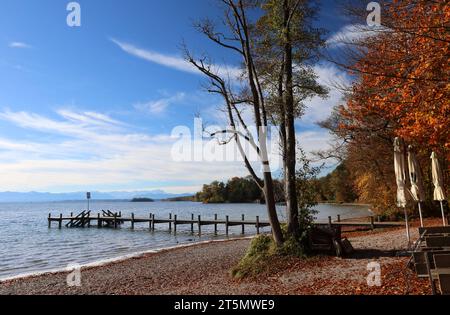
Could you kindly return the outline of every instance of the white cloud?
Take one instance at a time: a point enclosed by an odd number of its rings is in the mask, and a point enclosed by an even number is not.
[[[114,39],[109,39],[127,53],[131,55],[145,60],[154,63],[170,68],[180,71],[196,74],[201,74],[201,72],[191,64],[185,60],[181,57],[159,53],[151,50],[140,48],[134,45]],[[213,66],[213,72],[214,72],[222,76],[230,77],[232,79],[236,79],[240,77],[242,72],[239,68],[233,66],[227,65],[221,65],[217,64]]]
[[[178,70],[186,72],[194,73],[199,74],[198,70],[196,69],[182,58],[174,56],[170,56],[149,50],[143,49],[130,44],[115,39],[111,39],[111,41],[121,48],[125,52],[136,57],[161,65]]]
[[[358,24],[351,24],[345,26],[340,30],[331,36],[327,41],[327,45],[332,48],[356,43],[359,41],[369,37],[376,36],[382,32],[386,32],[388,29],[382,26],[378,27],[369,27],[368,25]]]
[[[312,158],[311,153],[321,150],[328,146],[331,141],[332,141],[332,137],[328,131],[321,129],[322,130],[308,131],[300,132],[296,135],[301,145],[303,150],[307,153],[310,158]]]
[[[174,95],[169,97],[165,97],[160,99],[147,102],[143,103],[139,103],[134,105],[135,108],[140,111],[147,112],[151,114],[161,114],[166,111],[166,110],[169,106],[177,103],[184,100],[187,94],[179,92]]]
[[[352,80],[346,72],[331,64],[321,64],[314,67],[315,72],[318,76],[318,82],[329,89],[329,96],[325,99],[319,97],[315,97],[306,102],[307,108],[304,117],[302,117],[301,122],[305,124],[314,124],[324,120],[329,117],[334,107],[338,105],[342,102],[343,94],[341,88],[345,88],[351,86]]]
[[[23,42],[12,42],[7,45],[11,48],[16,48],[25,49],[30,48],[32,47],[28,44]]]

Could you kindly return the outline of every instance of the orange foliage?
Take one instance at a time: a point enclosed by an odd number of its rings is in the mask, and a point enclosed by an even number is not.
[[[360,75],[360,79],[353,87],[353,92],[346,106],[341,108],[340,114],[345,120],[338,125],[341,129],[352,132],[363,127],[376,132],[382,129],[392,131],[393,135],[403,137],[407,142],[424,146],[431,150],[436,150],[450,162],[450,74],[449,59],[450,35],[448,31],[450,18],[450,8],[449,1],[397,0],[386,8],[383,18],[388,29],[377,36],[366,39],[359,49],[362,57],[357,59],[352,70]]]

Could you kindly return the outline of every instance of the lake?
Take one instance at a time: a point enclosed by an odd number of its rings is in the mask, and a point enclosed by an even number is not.
[[[57,229],[57,223],[53,223],[53,228],[48,228],[47,217],[50,212],[55,216],[61,213],[68,215],[72,212],[76,215],[86,208],[86,202],[56,202],[52,203],[0,203],[0,279],[21,275],[45,271],[62,269],[74,264],[82,265],[125,256],[130,254],[208,240],[226,238],[223,231],[216,237],[213,232],[213,227],[202,227],[202,237],[190,233],[190,226],[178,226],[177,235],[170,234],[166,225],[157,225],[154,232],[148,231],[148,224],[136,224],[135,229],[131,231],[129,223],[118,229],[99,229],[95,228],[77,229]],[[267,221],[265,206],[256,204],[205,204],[190,202],[164,202],[144,203],[91,201],[90,208],[94,214],[103,210],[122,211],[123,216],[129,216],[133,212],[137,218],[142,217],[147,218],[151,212],[158,218],[168,218],[170,213],[177,215],[179,219],[190,219],[191,215],[201,215],[203,219],[213,219],[216,212],[222,220],[228,214],[231,220],[240,220],[243,213],[250,220],[260,215],[261,221]],[[325,220],[330,216],[335,218],[339,214],[344,219],[371,215],[368,206],[336,205],[317,205],[317,220]],[[241,232],[241,227],[231,227],[229,237],[238,237]],[[279,207],[280,220],[285,220],[284,207]],[[246,234],[256,233],[251,227],[246,227]],[[262,230],[271,231],[267,228]]]

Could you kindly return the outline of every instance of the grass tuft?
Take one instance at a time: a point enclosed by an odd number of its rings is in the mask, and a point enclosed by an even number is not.
[[[253,276],[264,273],[269,273],[271,270],[273,260],[280,257],[303,258],[307,256],[302,242],[294,238],[286,238],[286,227],[283,225],[283,234],[285,234],[285,241],[281,247],[277,246],[271,235],[259,235],[253,239],[245,255],[235,267],[231,271],[232,276],[235,278],[240,279]]]

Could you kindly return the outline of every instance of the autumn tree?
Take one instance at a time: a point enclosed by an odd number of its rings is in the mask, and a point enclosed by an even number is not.
[[[448,169],[450,158],[450,82],[449,51],[450,37],[449,33],[450,7],[448,1],[398,0],[383,2],[382,26],[373,28],[361,27],[358,40],[347,41],[347,47],[342,50],[339,58],[332,58],[335,63],[347,70],[355,78],[355,82],[347,94],[346,104],[337,108],[332,117],[322,124],[329,129],[347,145],[346,158],[354,170],[357,186],[367,199],[377,199],[379,204],[386,206],[393,204],[392,192],[395,188],[392,161],[392,140],[398,136],[416,147],[423,166],[429,165],[429,155],[432,149],[439,153]],[[356,7],[351,12],[362,19],[367,15]]]

